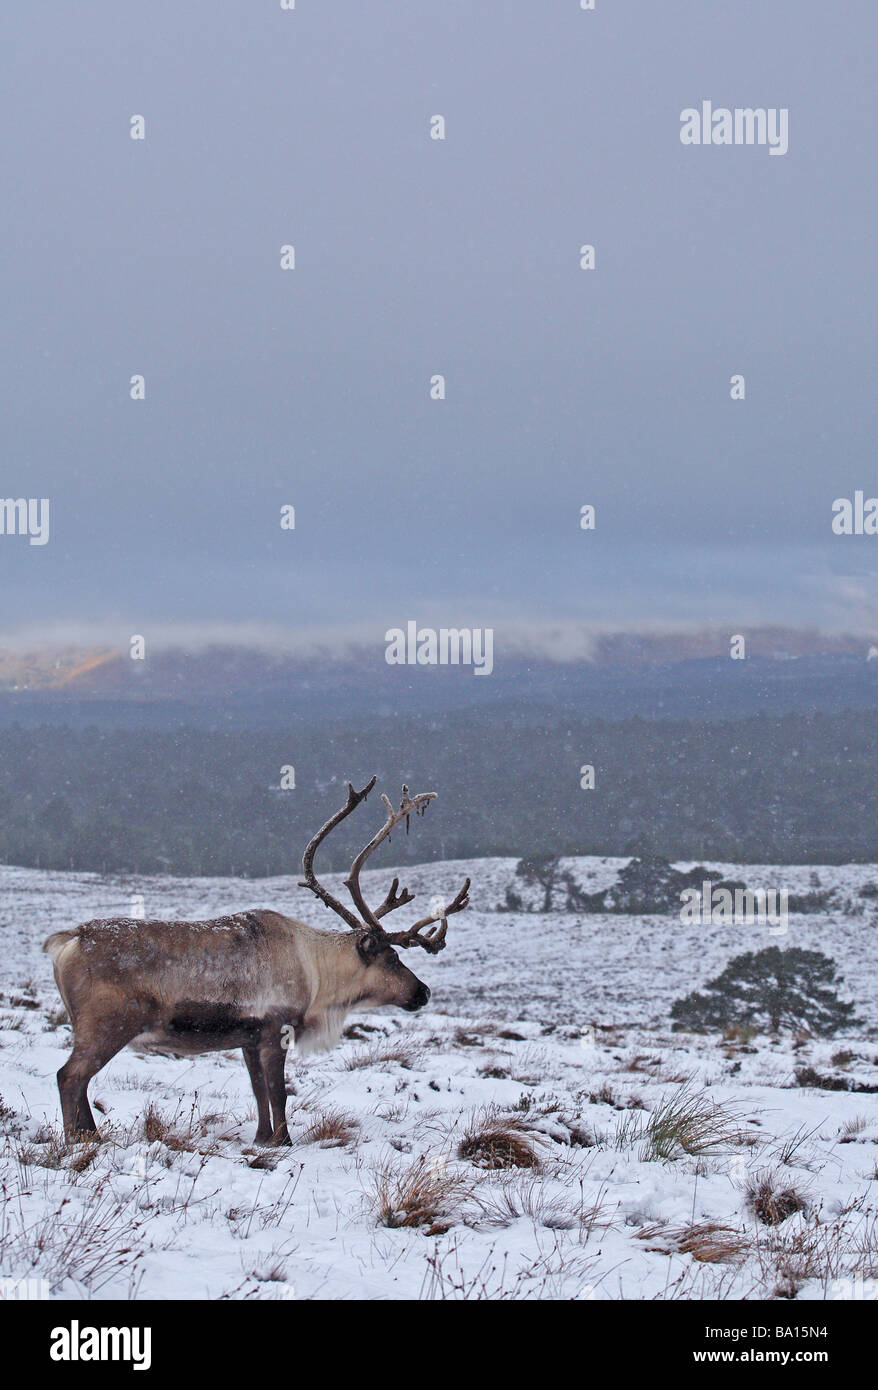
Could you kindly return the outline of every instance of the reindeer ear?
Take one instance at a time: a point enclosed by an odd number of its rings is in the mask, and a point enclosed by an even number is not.
[[[383,944],[373,932],[368,931],[360,934],[357,941],[357,949],[360,956],[367,963],[374,961],[380,953]]]

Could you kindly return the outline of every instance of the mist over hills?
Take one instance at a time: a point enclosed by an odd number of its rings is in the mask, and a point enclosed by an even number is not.
[[[541,649],[526,650],[521,640],[505,648],[498,634],[493,673],[480,677],[468,666],[389,666],[385,660],[383,642],[358,642],[288,651],[243,644],[211,644],[201,647],[165,646],[138,662],[117,646],[20,651],[0,648],[0,724],[67,723],[75,727],[96,723],[106,727],[282,727],[293,715],[321,721],[366,713],[380,717],[469,708],[500,711],[510,704],[535,710],[562,709],[603,718],[731,718],[763,712],[870,710],[878,701],[878,667],[869,638],[772,628],[746,632],[747,659],[730,660],[728,631],[598,633],[573,643],[552,639],[551,630]]]

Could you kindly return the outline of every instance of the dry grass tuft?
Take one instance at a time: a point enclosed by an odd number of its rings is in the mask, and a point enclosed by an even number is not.
[[[68,1171],[79,1173],[86,1171],[93,1164],[101,1149],[101,1139],[92,1137],[83,1141],[72,1148],[67,1162],[65,1166]]]
[[[537,1086],[543,1084],[552,1074],[552,1062],[544,1048],[529,1044],[508,1054],[510,1066],[510,1077],[519,1084],[529,1086]]]
[[[637,1054],[625,1065],[624,1070],[629,1073],[644,1072],[651,1072],[662,1065],[662,1058],[654,1056],[650,1054]]]
[[[358,1138],[359,1125],[357,1120],[339,1109],[328,1109],[321,1112],[301,1135],[298,1142],[302,1144],[317,1144],[322,1148],[344,1147],[354,1142]]]
[[[560,1192],[536,1174],[520,1175],[509,1172],[503,1175],[498,1182],[487,1191],[483,1189],[474,1194],[481,1212],[480,1224],[505,1228],[523,1218],[552,1231],[578,1231],[580,1241],[586,1240],[596,1226],[607,1227],[612,1223],[605,1211],[603,1189],[592,1199],[587,1199],[582,1181],[577,1186],[577,1190]]]
[[[194,1151],[195,1146],[190,1135],[182,1130],[178,1115],[167,1116],[150,1100],[144,1108],[143,1119],[143,1138],[148,1143],[163,1143],[166,1147],[178,1150]]]
[[[763,1172],[752,1175],[747,1187],[747,1200],[756,1217],[762,1224],[774,1227],[779,1225],[797,1212],[807,1212],[808,1203],[791,1185],[785,1185],[774,1172]]]
[[[360,1049],[347,1058],[344,1064],[347,1071],[370,1067],[383,1068],[392,1063],[396,1063],[405,1070],[413,1070],[423,1062],[423,1049],[409,1041],[375,1043]]]
[[[870,1118],[862,1114],[857,1114],[843,1122],[839,1130],[839,1143],[843,1144],[857,1141],[858,1136],[864,1132],[871,1124]]]
[[[617,1096],[608,1082],[604,1080],[598,1090],[589,1093],[588,1100],[590,1104],[607,1104],[617,1111],[630,1110],[644,1110],[644,1104],[638,1095],[630,1095],[626,1100]]]
[[[818,1279],[826,1282],[837,1278],[851,1269],[851,1260],[855,1258],[848,1212],[827,1224],[804,1212],[801,1220],[790,1227],[757,1226],[756,1254],[760,1265],[765,1288],[771,1297],[794,1299],[807,1280]]]
[[[0,1237],[2,1267],[27,1271],[33,1277],[46,1280],[53,1295],[72,1282],[77,1288],[77,1298],[95,1298],[106,1285],[117,1285],[122,1277],[128,1280],[127,1297],[136,1296],[138,1264],[145,1258],[143,1249],[137,1249],[137,1232],[143,1216],[137,1206],[137,1194],[118,1194],[107,1174],[82,1186],[80,1202],[73,1203],[65,1191],[55,1206],[47,1204],[35,1218],[27,1214],[19,1202],[8,1202]]]
[[[746,1048],[757,1034],[757,1030],[752,1026],[744,1024],[735,1024],[726,1028],[721,1036],[724,1043],[739,1045]]]
[[[479,1126],[472,1126],[466,1133],[457,1150],[458,1157],[471,1162],[474,1166],[485,1169],[537,1169],[540,1162],[533,1142],[520,1131],[513,1121],[498,1121]]]
[[[685,1155],[698,1157],[723,1153],[742,1142],[742,1134],[734,1107],[722,1106],[705,1091],[696,1091],[690,1081],[686,1081],[672,1094],[663,1096],[647,1118],[629,1113],[620,1119],[614,1145],[622,1149],[639,1143],[641,1161],[674,1161]]]
[[[464,1179],[448,1169],[444,1160],[421,1155],[402,1168],[395,1167],[391,1162],[375,1170],[372,1203],[381,1224],[391,1229],[410,1228],[424,1228],[428,1235],[442,1234],[451,1228],[455,1211],[470,1189]]]
[[[201,1142],[212,1126],[224,1118],[218,1114],[198,1114],[196,1097],[185,1119],[176,1111],[171,1115],[164,1114],[153,1101],[149,1101],[144,1108],[142,1126],[142,1137],[148,1143],[161,1143],[169,1150],[186,1152],[213,1153],[217,1152],[216,1140],[206,1146]]]
[[[859,1082],[847,1076],[836,1076],[820,1073],[810,1065],[797,1068],[795,1072],[795,1085],[800,1087],[820,1089],[830,1091],[845,1091],[854,1093],[869,1094],[878,1093],[878,1085],[871,1083]]]
[[[245,1162],[249,1168],[257,1170],[264,1170],[273,1172],[278,1166],[280,1161],[280,1155],[277,1150],[262,1149],[258,1151],[244,1150]]]
[[[638,1239],[649,1242],[645,1249],[666,1254],[688,1254],[699,1263],[713,1264],[720,1263],[739,1263],[746,1259],[750,1248],[750,1242],[744,1234],[731,1227],[712,1222],[702,1222],[672,1227],[659,1222],[643,1228],[638,1233]]]
[[[19,1142],[15,1147],[15,1157],[21,1168],[40,1167],[48,1170],[63,1171],[73,1174],[81,1174],[91,1167],[101,1150],[102,1142],[99,1136],[90,1136],[79,1142],[68,1143],[62,1132],[46,1124],[38,1130],[33,1142]]]

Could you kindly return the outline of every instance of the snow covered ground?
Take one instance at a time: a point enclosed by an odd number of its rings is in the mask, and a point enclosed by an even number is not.
[[[27,1287],[53,1297],[256,1298],[867,1298],[878,1290],[878,1093],[878,900],[857,895],[878,873],[874,866],[788,869],[711,865],[758,888],[836,888],[835,906],[818,914],[792,915],[784,938],[757,926],[683,926],[675,916],[630,917],[496,912],[514,873],[514,859],[435,864],[404,871],[401,879],[425,898],[453,895],[465,873],[473,877],[472,910],[450,920],[447,951],[413,962],[434,997],[418,1015],[353,1015],[350,1035],[330,1054],[288,1063],[291,1150],[255,1149],[255,1109],[240,1052],[180,1060],[122,1051],[90,1086],[104,1142],[64,1148],[55,1078],[71,1040],[41,941],[52,931],[101,915],[200,918],[269,905],[329,929],[336,921],[290,878],[262,881],[110,877],[0,867],[0,1182],[0,1293]],[[731,956],[768,945],[816,948],[835,958],[862,1024],[834,1040],[698,1037],[670,1032],[669,1004],[719,971]],[[623,860],[565,860],[590,892],[613,881]],[[809,1067],[840,1089],[797,1085],[796,1072]],[[383,896],[390,873],[364,874],[364,886]],[[668,1101],[687,1111],[688,1128],[668,1121]]]

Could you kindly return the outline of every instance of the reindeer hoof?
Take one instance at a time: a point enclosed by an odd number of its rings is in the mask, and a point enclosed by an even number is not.
[[[68,1145],[79,1144],[92,1144],[100,1141],[100,1135],[97,1129],[85,1129],[67,1130],[65,1133],[65,1141]]]
[[[273,1147],[292,1147],[292,1141],[287,1130],[284,1129],[273,1136],[270,1142]]]

